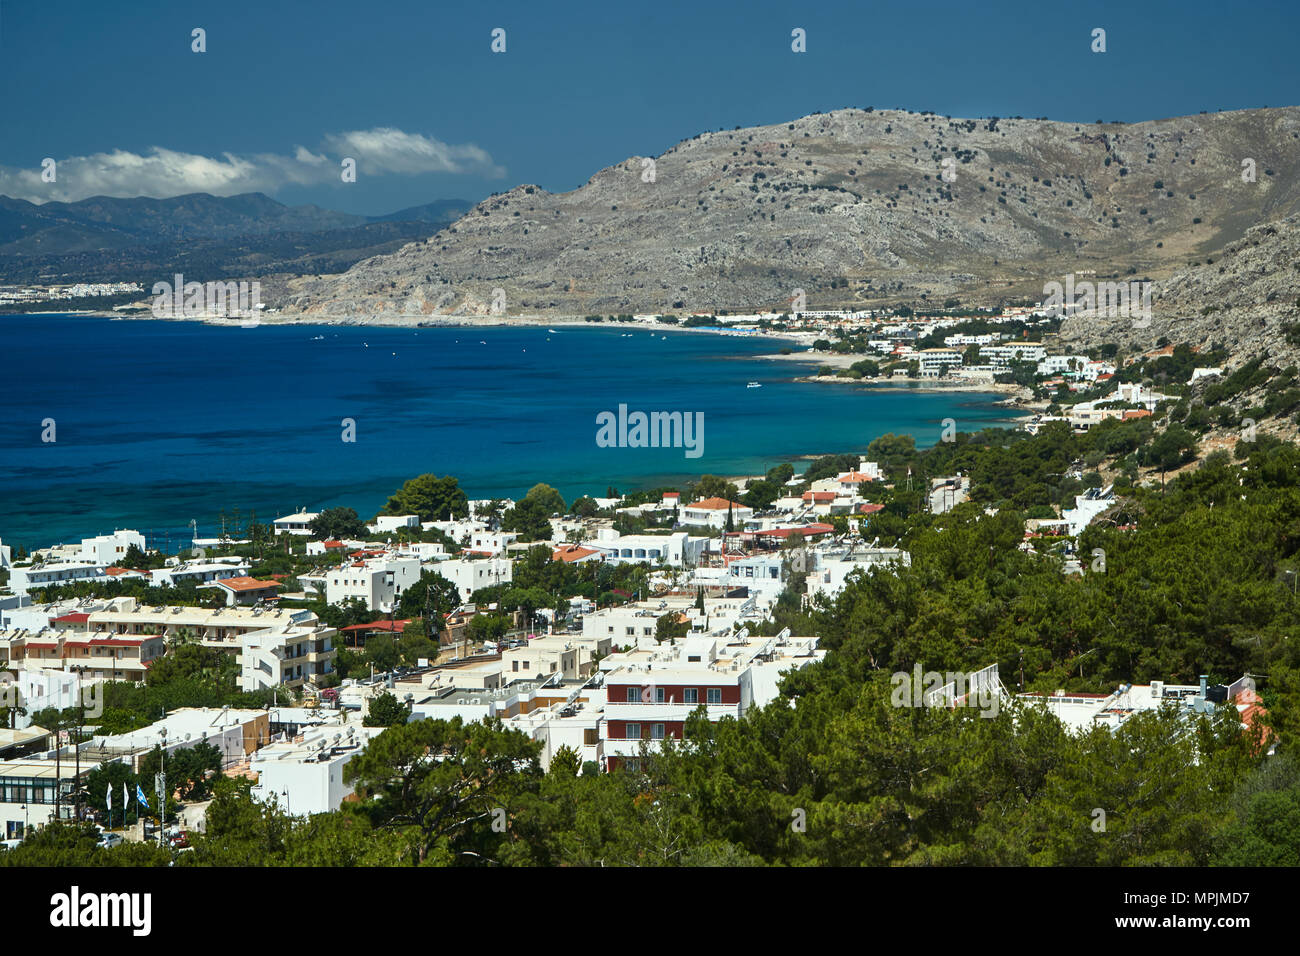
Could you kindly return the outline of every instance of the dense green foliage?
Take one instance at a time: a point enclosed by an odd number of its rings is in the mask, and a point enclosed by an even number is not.
[[[1082,463],[1137,456],[1157,467],[1181,460],[1196,447],[1187,428],[1158,431],[1143,420],[1102,424],[1083,436],[1052,426],[1036,436],[989,430],[919,452],[908,437],[882,436],[868,450],[896,482],[872,492],[886,508],[869,519],[867,535],[899,542],[912,556],[911,566],[854,573],[836,598],[806,604],[793,587],[781,596],[770,625],[819,635],[827,660],[787,674],[776,700],[713,725],[697,710],[685,733],[613,773],[580,772],[577,754],[558,753],[545,774],[539,764],[541,744],[500,724],[402,720],[405,708],[395,700],[379,706],[388,728],[346,767],[360,798],[335,812],[300,821],[252,800],[246,782],[217,780],[207,831],[177,865],[1001,865],[1295,865],[1300,858],[1300,775],[1295,756],[1300,719],[1300,614],[1300,449],[1272,440],[1240,443],[1238,463],[1219,453],[1156,488],[1135,487],[1079,537],[1083,573],[1066,575],[1052,545],[1023,548],[1025,512],[1066,502],[1084,486],[1068,474]],[[1119,727],[1069,733],[1043,703],[1021,698],[991,710],[899,707],[891,699],[891,675],[913,671],[971,671],[993,663],[1011,691],[1106,693],[1127,682],[1226,683],[1248,673],[1257,681],[1272,737],[1259,724],[1244,732],[1235,706],[1191,717],[1169,708],[1136,714]],[[557,608],[575,594],[633,593],[645,583],[645,566],[565,565],[539,545],[517,562],[513,583],[475,594],[508,610]],[[973,477],[973,500],[939,516],[923,507],[928,478],[959,472]],[[224,677],[199,655],[188,653],[150,694],[174,687],[218,686]],[[56,832],[7,862],[55,861],[98,852]],[[832,456],[812,464],[827,475],[856,466],[855,456]],[[674,637],[676,621],[664,620],[659,633]],[[158,860],[135,848],[141,864]]]

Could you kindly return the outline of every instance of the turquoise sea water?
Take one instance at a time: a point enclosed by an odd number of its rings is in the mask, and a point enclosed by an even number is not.
[[[470,497],[518,495],[540,480],[556,486],[567,498],[664,484],[690,475],[756,473],[800,455],[860,451],[883,432],[912,433],[922,447],[939,440],[942,419],[952,417],[963,432],[1009,420],[993,394],[945,393],[794,382],[814,366],[755,358],[789,345],[780,340],[666,331],[527,327],[411,329],[321,326],[212,327],[190,322],[124,321],[78,316],[0,316],[0,540],[33,548],[131,526],[174,548],[188,541],[191,518],[205,537],[218,532],[220,511],[254,512],[263,521],[302,507],[352,506],[369,518],[404,479],[424,471],[456,475]],[[704,412],[703,454],[689,459],[682,449],[602,448],[596,444],[596,416],[624,404],[632,411]],[[354,419],[356,442],[342,441],[344,418]],[[45,419],[54,419],[56,442],[41,441]]]

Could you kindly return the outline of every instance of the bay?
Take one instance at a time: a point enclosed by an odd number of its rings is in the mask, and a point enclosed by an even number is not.
[[[655,487],[702,474],[751,475],[803,455],[863,451],[874,437],[890,432],[912,434],[922,448],[939,440],[944,417],[966,432],[1009,421],[1008,409],[991,405],[1001,395],[796,382],[815,365],[760,359],[790,345],[785,340],[654,329],[518,326],[439,328],[265,324],[249,329],[186,322],[126,321],[84,316],[0,316],[0,540],[31,549],[130,526],[171,550],[188,543],[191,519],[202,537],[218,533],[221,512],[266,520],[294,511],[347,504],[369,519],[404,479],[423,472],[455,475],[471,498],[520,495],[539,480],[556,486],[565,497]],[[704,413],[702,455],[688,459],[683,448],[599,448],[596,416],[622,404],[630,411]],[[42,442],[45,420],[54,420],[55,442]],[[355,442],[344,442],[345,418],[355,422]]]

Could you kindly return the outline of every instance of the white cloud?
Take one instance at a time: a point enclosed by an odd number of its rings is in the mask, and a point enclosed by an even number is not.
[[[341,156],[351,156],[358,161],[359,173],[368,169],[374,173],[389,172],[403,174],[437,172],[458,174],[474,173],[492,178],[504,177],[505,170],[494,164],[487,152],[472,144],[450,145],[434,139],[392,128],[376,129],[335,134],[326,137],[326,144]]]
[[[315,185],[339,181],[341,158],[355,158],[359,175],[414,175],[426,173],[471,174],[498,179],[506,174],[484,150],[472,144],[454,145],[394,128],[381,128],[326,135],[322,154],[297,145],[290,155],[264,154],[207,156],[154,147],[142,154],[123,150],[57,159],[55,182],[43,182],[41,168],[0,167],[0,194],[36,202],[78,200],[93,196],[166,198],[200,191],[223,197],[248,192],[273,193],[288,185]]]

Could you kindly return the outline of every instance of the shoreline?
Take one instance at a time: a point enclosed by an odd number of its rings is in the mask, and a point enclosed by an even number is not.
[[[609,328],[646,330],[658,333],[687,332],[746,338],[770,338],[802,343],[812,341],[814,333],[777,330],[753,330],[729,329],[716,326],[692,327],[649,320],[607,320],[592,323],[578,316],[548,317],[534,315],[518,316],[386,315],[363,317],[270,314],[260,315],[250,324],[248,319],[211,316],[155,316],[146,310],[131,312],[112,310],[82,310],[66,311],[50,310],[37,312],[3,313],[14,317],[32,315],[102,318],[122,321],[193,322],[220,328],[254,328],[264,326],[344,326],[394,328],[517,328],[521,327],[558,328]]]

